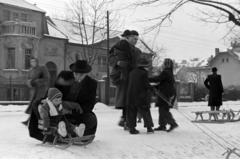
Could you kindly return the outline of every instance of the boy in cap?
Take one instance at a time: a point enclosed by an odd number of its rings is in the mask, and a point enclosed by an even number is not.
[[[71,124],[65,119],[64,114],[70,114],[72,109],[76,109],[82,112],[81,108],[77,103],[69,102],[62,102],[62,93],[56,88],[49,88],[47,95],[47,97],[43,102],[43,104],[40,104],[38,108],[40,116],[43,121],[43,125],[44,129],[48,132],[52,132],[56,127],[58,132],[62,137],[66,137],[68,133],[72,135],[76,135],[80,137],[82,137],[84,133],[85,127],[84,123],[79,125],[80,126],[75,126]]]
[[[150,63],[144,58],[140,58],[138,62],[138,67],[131,72],[129,76],[129,85],[127,91],[127,126],[130,130],[129,131],[130,134],[139,134],[139,131],[135,129],[136,125],[137,112],[138,112],[142,115],[144,123],[144,127],[148,128],[147,129],[147,133],[154,133],[154,130],[151,128],[154,126],[150,110],[151,105],[150,107],[151,96],[155,91],[153,87],[149,84],[148,77],[148,69],[150,65]]]

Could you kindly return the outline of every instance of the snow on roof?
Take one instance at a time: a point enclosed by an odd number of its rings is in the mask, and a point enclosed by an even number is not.
[[[89,25],[85,25],[86,28],[87,40],[84,38],[84,39],[81,38],[85,36],[85,33],[82,37],[79,30],[79,29],[74,27],[74,25],[79,25],[76,23],[74,24],[74,23],[62,20],[56,19],[51,19],[55,28],[56,29],[64,35],[69,39],[69,42],[79,44],[91,44],[99,42],[107,38],[107,29],[97,28],[98,30],[95,35],[94,40],[94,42],[92,42],[93,37],[92,36],[93,27]],[[113,32],[115,31],[110,31],[110,39],[118,34]],[[51,23],[50,21],[49,23]],[[82,41],[83,40],[83,43]]]
[[[65,34],[58,30],[53,24],[48,21],[47,20],[47,25],[49,32],[49,34],[45,34],[43,35],[53,37],[67,39],[67,35],[66,37]]]
[[[45,11],[32,4],[29,3],[23,0],[0,0],[0,3],[7,4],[7,5],[16,6],[22,8],[28,9],[40,12],[46,13]]]

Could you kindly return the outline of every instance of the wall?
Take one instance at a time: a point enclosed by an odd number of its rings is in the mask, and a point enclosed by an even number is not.
[[[227,53],[221,53],[211,62],[212,67],[217,67],[218,69],[218,75],[219,73],[222,77],[222,82],[224,87],[233,86],[240,86],[240,64],[239,60],[232,56]],[[226,60],[228,57],[228,62],[226,62]],[[222,62],[222,59],[224,59],[224,62]]]

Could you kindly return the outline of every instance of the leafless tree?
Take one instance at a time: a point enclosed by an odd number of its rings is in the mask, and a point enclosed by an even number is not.
[[[203,8],[205,9],[199,10],[201,14],[198,14],[197,18],[198,18],[207,23],[223,24],[227,24],[228,28],[228,33],[227,31],[226,37],[230,32],[232,33],[237,31],[239,36],[240,18],[240,1],[238,0],[185,0],[139,0],[136,2],[132,5],[130,5],[135,7],[144,6],[152,6],[167,5],[171,7],[170,11],[165,14],[160,14],[155,17],[147,19],[145,20],[148,21],[157,20],[158,22],[154,25],[149,28],[148,31],[165,26],[171,25],[172,21],[172,17],[177,10],[187,4],[193,3],[197,5],[203,6],[207,6]]]
[[[71,26],[67,28],[69,34],[67,35],[70,39],[74,40],[78,43],[82,44],[83,50],[77,52],[78,56],[75,58],[80,58],[88,61],[88,63],[92,66],[96,58],[101,47],[102,43],[107,37],[107,12],[108,8],[114,0],[71,0],[70,4],[66,4],[67,9],[65,17],[60,19],[67,21]],[[114,15],[110,13],[110,18],[109,22],[110,30],[110,37],[117,36],[118,32],[113,30],[121,25],[121,24],[116,21],[117,17],[117,11]]]

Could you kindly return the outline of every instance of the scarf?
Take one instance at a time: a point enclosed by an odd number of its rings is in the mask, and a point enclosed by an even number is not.
[[[58,110],[57,111],[57,107],[53,105],[53,103],[47,98],[46,100],[49,106],[50,110],[49,109],[50,116],[56,116],[60,114],[58,113],[61,109],[62,111],[62,104],[59,105]]]

